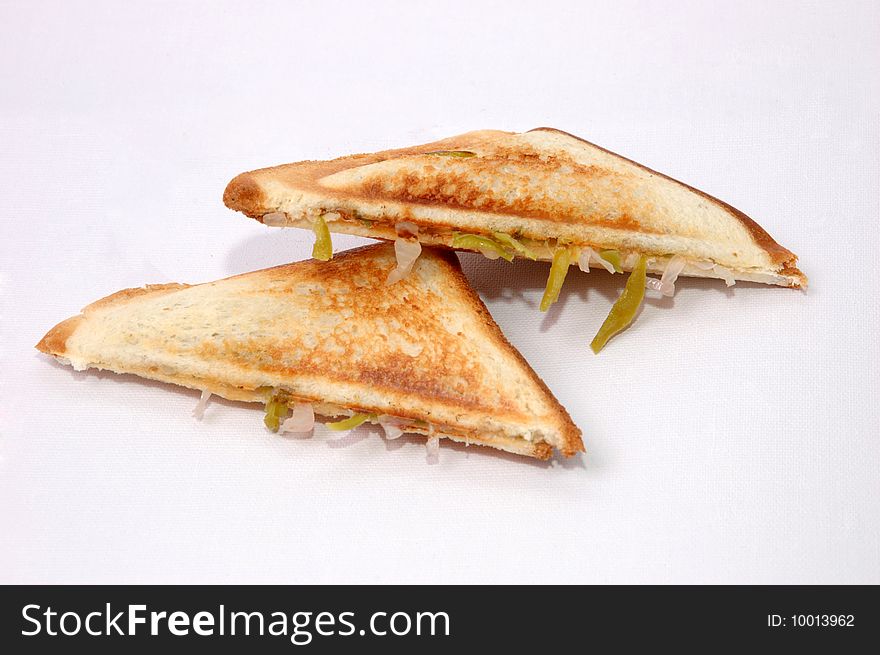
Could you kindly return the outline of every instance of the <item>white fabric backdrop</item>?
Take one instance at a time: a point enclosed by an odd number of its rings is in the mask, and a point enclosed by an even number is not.
[[[779,583],[880,582],[880,421],[878,417],[878,186],[880,19],[877,3],[469,2],[226,3],[4,2],[0,5],[0,358],[0,582],[744,582]],[[595,357],[586,346],[624,281],[604,274],[571,275],[557,307],[545,317],[536,310],[547,266],[463,258],[469,276],[501,326],[583,428],[589,454],[572,463],[545,466],[474,449],[443,449],[439,466],[426,466],[423,447],[412,441],[388,450],[375,432],[359,431],[336,442],[322,431],[312,440],[278,438],[262,429],[260,410],[224,402],[211,404],[202,424],[189,416],[198,394],[115,375],[73,374],[32,349],[45,330],[89,302],[120,288],[173,280],[199,282],[309,256],[311,234],[269,229],[225,209],[219,197],[231,175],[263,165],[406,145],[478,128],[529,129],[542,124],[566,129],[702,188],[749,213],[798,255],[813,287],[807,292],[702,282],[683,282],[673,302],[648,304],[636,326]],[[359,244],[356,238],[336,238],[339,248]]]

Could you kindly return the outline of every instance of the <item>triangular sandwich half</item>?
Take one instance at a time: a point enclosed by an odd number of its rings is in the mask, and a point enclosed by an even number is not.
[[[416,236],[421,243],[481,252],[491,257],[528,257],[549,261],[564,251],[564,264],[632,271],[644,255],[648,274],[666,274],[665,284],[679,275],[759,282],[790,287],[806,287],[807,279],[796,266],[797,256],[779,244],[750,217],[714,197],[570,134],[549,127],[526,132],[476,131],[415,147],[343,157],[330,161],[307,161],[257,170],[237,176],[226,186],[224,204],[272,226],[294,226],[387,239]],[[668,295],[671,282],[662,287]]]
[[[267,403],[266,422],[273,428],[294,422],[293,431],[308,431],[316,415],[339,418],[331,427],[347,428],[364,421],[379,422],[399,436],[400,430],[437,438],[487,446],[546,460],[554,447],[568,457],[583,449],[579,429],[520,354],[508,343],[475,292],[470,288],[454,254],[427,248],[407,276],[394,285],[385,284],[390,271],[397,267],[392,245],[380,244],[348,251],[325,263],[309,260],[197,285],[168,284],[121,291],[87,306],[82,313],[55,326],[36,347],[79,370],[89,368],[104,369],[184,386],[233,400]]]

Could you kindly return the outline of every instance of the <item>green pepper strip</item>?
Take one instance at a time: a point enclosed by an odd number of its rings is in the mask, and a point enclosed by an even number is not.
[[[554,254],[546,286],[540,305],[540,310],[543,312],[548,310],[551,305],[557,301],[561,289],[570,266],[572,253],[571,248],[563,246],[557,248]]]
[[[612,337],[630,325],[633,321],[644,297],[645,292],[646,270],[647,260],[646,256],[641,256],[629,277],[624,289],[610,311],[591,344],[591,348],[596,355]]]
[[[280,426],[280,420],[286,416],[289,410],[288,405],[282,401],[278,400],[273,396],[267,400],[265,408],[264,425],[273,432],[277,432]]]
[[[476,156],[476,152],[466,151],[433,151],[424,154],[432,155],[436,155],[453,157],[460,158],[468,158]]]
[[[332,430],[338,431],[342,431],[354,429],[373,417],[371,414],[363,414],[360,413],[352,415],[351,417],[336,422],[326,423],[326,427]]]
[[[452,244],[452,248],[464,248],[472,250],[485,251],[496,253],[507,261],[513,261],[513,256],[504,249],[501,245],[490,238],[478,235],[455,233],[453,237]]]
[[[316,236],[316,240],[313,247],[312,258],[323,261],[329,261],[332,257],[332,243],[329,230],[323,216],[319,216],[315,221],[312,226]]]
[[[616,272],[621,273],[623,272],[621,259],[619,251],[615,250],[603,250],[599,252],[599,256],[601,257],[611,264]]]
[[[507,234],[498,232],[494,232],[493,237],[504,246],[510,247],[513,250],[532,260],[537,260],[537,256],[530,249],[513,237]]]

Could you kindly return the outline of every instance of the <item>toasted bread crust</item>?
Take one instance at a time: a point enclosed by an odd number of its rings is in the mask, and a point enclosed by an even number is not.
[[[75,331],[83,321],[83,315],[78,315],[65,320],[50,329],[36,345],[36,349],[46,354],[62,356],[66,355],[66,344],[68,339]]]
[[[194,287],[176,284],[156,285],[120,291],[87,306],[82,313],[53,327],[36,347],[42,352],[56,356],[78,368],[105,369],[207,391],[236,401],[265,402],[267,386],[289,389],[296,402],[306,402],[376,415],[391,413],[402,418],[437,424],[441,436],[465,443],[481,444],[537,458],[547,458],[552,450],[548,443],[485,433],[465,423],[453,425],[457,414],[502,416],[507,423],[520,421],[521,409],[504,392],[493,406],[467,393],[453,392],[441,380],[462,379],[464,389],[491,389],[471,357],[459,352],[454,341],[441,344],[441,357],[414,369],[412,359],[382,351],[380,369],[362,364],[345,367],[346,355],[323,355],[326,346],[315,345],[317,351],[288,364],[287,352],[297,346],[289,322],[280,327],[279,337],[248,338],[248,323],[239,321],[240,307],[266,300],[285,302],[298,286],[316,290],[310,302],[326,304],[329,317],[356,310],[350,321],[372,325],[370,315],[384,311],[382,303],[371,309],[371,298],[386,298],[399,292],[407,297],[405,309],[395,310],[394,317],[404,334],[419,334],[421,317],[431,313],[417,294],[423,282],[401,282],[392,290],[383,283],[393,263],[393,249],[386,243],[340,253],[330,262],[304,261],[240,275]],[[516,350],[509,344],[467,281],[453,252],[425,249],[426,266],[442,266],[443,274],[430,274],[427,283],[457,307],[451,317],[467,316],[486,352],[503,357],[531,390],[528,397],[539,398],[543,425],[551,425],[560,449],[567,457],[583,449],[578,429],[552,394]],[[205,325],[205,343],[194,342],[191,327],[205,322],[204,315],[175,327],[167,322],[178,307],[204,307],[219,299],[230,298],[236,313],[233,321],[246,329],[240,338],[226,342],[209,338],[225,331],[225,322]],[[346,403],[325,398],[328,384],[356,390]],[[114,344],[127,349],[130,338],[137,341],[133,355],[106,357],[102,354]],[[264,318],[257,318],[251,329],[260,334],[276,331]],[[208,366],[191,366],[176,357],[181,350]],[[326,379],[323,385],[306,384],[293,391],[296,380]],[[431,399],[426,411],[406,401],[411,398]],[[157,329],[144,332],[143,321],[158,320]],[[428,333],[427,341],[442,342],[442,334]],[[174,330],[184,333],[186,341],[176,344]],[[358,337],[357,343],[365,346],[369,342]],[[89,342],[89,333],[96,330],[95,338]]]
[[[156,295],[186,288],[191,285],[176,283],[169,283],[165,284],[149,284],[142,287],[124,289],[109,295],[86,306],[82,311],[84,312],[95,310],[106,306],[123,302],[146,295]]]
[[[258,208],[264,206],[264,199],[262,190],[260,186],[249,173],[244,173],[235,177],[227,186],[224,191],[223,199],[224,203],[227,207],[235,208],[239,207]],[[258,216],[254,215],[252,217],[256,218]]]

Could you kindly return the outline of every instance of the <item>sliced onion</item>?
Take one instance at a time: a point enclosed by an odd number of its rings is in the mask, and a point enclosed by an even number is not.
[[[390,272],[386,282],[387,285],[392,285],[408,276],[422,251],[421,244],[418,240],[413,240],[398,238],[395,242],[394,248],[397,261],[397,267]]]
[[[665,296],[673,296],[675,291],[675,282],[686,265],[686,261],[683,257],[677,256],[673,256],[667,264],[660,280],[660,291]]]
[[[690,263],[696,268],[706,271],[713,271],[722,279],[723,279],[728,287],[735,285],[736,280],[732,272],[728,269],[718,265],[710,261],[694,261]]]
[[[613,264],[602,257],[597,253],[594,252],[594,261],[604,267],[608,272],[612,274],[616,272],[615,268]]]
[[[400,426],[405,424],[405,422],[395,417],[388,415],[380,415],[377,420],[384,430],[386,440],[393,440],[398,438],[404,433]]]
[[[430,437],[426,442],[427,460],[429,464],[435,464],[439,462],[440,441],[440,437]]]
[[[193,410],[192,414],[196,419],[201,421],[203,419],[205,410],[212,395],[211,391],[203,390],[196,406]]]
[[[415,223],[405,221],[403,222],[399,222],[395,224],[395,229],[397,236],[405,238],[414,238],[418,236],[419,232],[419,228]]]
[[[732,273],[729,269],[716,265],[714,267],[714,272],[718,274],[725,282],[726,286],[730,287],[735,285],[736,281]]]
[[[268,226],[284,226],[289,224],[288,218],[286,213],[278,211],[269,213],[263,215],[262,220],[263,223]]]
[[[315,422],[315,417],[313,407],[310,403],[298,403],[293,406],[291,416],[284,421],[279,428],[280,432],[301,433],[306,433],[313,430]]]
[[[581,249],[578,258],[578,266],[580,270],[589,274],[590,268],[589,264],[594,255],[592,248],[588,247]]]
[[[610,273],[614,273],[616,272],[613,264],[603,258],[595,251],[591,247],[582,248],[578,258],[578,266],[581,271],[589,272],[590,263],[598,264],[604,268]]]
[[[647,277],[645,284],[646,289],[656,291],[662,293],[663,291],[663,286],[661,280],[655,278]]]

